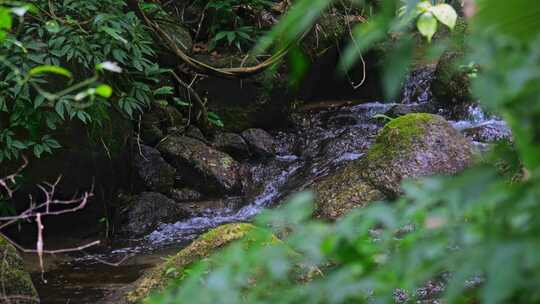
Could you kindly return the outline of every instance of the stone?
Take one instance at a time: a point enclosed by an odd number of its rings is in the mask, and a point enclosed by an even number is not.
[[[242,189],[240,164],[227,154],[217,150],[196,139],[185,136],[170,136],[161,142],[158,148],[166,160],[175,167],[186,183],[196,189],[211,194],[223,194],[240,193]]]
[[[149,192],[144,192],[134,197],[132,197],[121,212],[122,222],[121,229],[121,233],[127,234],[134,237],[141,237],[153,231],[162,223],[172,223],[188,216],[178,207],[178,204],[161,193]]]
[[[445,106],[456,106],[456,105],[472,103],[474,99],[471,92],[470,80],[466,70],[459,67],[459,62],[464,56],[463,52],[457,51],[446,51],[441,57],[437,65],[431,87],[436,102]]]
[[[200,129],[195,126],[191,125],[185,130],[185,131],[184,135],[186,136],[200,140],[204,142],[206,142],[205,136],[204,135]]]
[[[250,243],[250,238],[246,238],[249,232],[258,228],[250,224],[244,223],[234,223],[220,226],[209,231],[198,238],[188,246],[162,264],[152,269],[145,274],[133,284],[132,291],[128,292],[126,296],[128,303],[140,303],[152,292],[164,290],[171,280],[177,280],[183,278],[185,272],[192,265],[198,261],[205,259],[211,258],[211,254],[228,244],[234,241],[242,239],[248,247]],[[277,244],[281,242],[274,235],[268,235],[268,244]]]
[[[213,142],[214,147],[219,150],[227,153],[237,160],[241,161],[247,159],[250,155],[250,153],[247,142],[238,134],[234,133],[224,132],[216,135]]]
[[[145,186],[147,190],[166,193],[174,186],[176,170],[162,158],[160,152],[156,149],[145,145],[141,145],[139,150],[135,152],[134,163],[135,170],[139,179]]]
[[[215,214],[222,211],[229,210],[235,210],[239,209],[242,205],[244,201],[242,197],[228,197],[222,199],[206,200],[200,201],[186,202],[179,204],[179,208],[181,209],[183,213],[187,214],[189,218],[196,217],[206,217],[210,214]]]
[[[0,235],[0,260],[2,261],[0,264],[0,282],[1,286],[0,293],[0,302],[12,304],[32,304],[39,303],[39,297],[28,272],[24,268],[23,261],[16,248]]]
[[[274,139],[270,134],[263,130],[254,128],[243,131],[241,135],[247,143],[249,147],[253,154],[259,157],[265,158],[274,156],[277,152],[277,147],[276,143]]]
[[[178,202],[195,201],[200,200],[203,196],[201,193],[195,190],[188,188],[184,188],[180,189],[172,189],[169,193],[169,197],[175,201]]]
[[[373,201],[384,199],[386,197],[381,192],[362,179],[359,166],[357,162],[351,162],[351,163],[335,173],[325,177],[315,183],[312,187],[317,196],[316,201],[316,208],[315,215],[320,218],[334,220],[344,215],[354,208],[364,206]]]
[[[362,177],[374,187],[389,197],[397,197],[401,193],[400,186],[401,181],[408,178],[414,178],[439,174],[448,175],[455,174],[465,169],[472,164],[474,152],[471,142],[450,125],[443,117],[437,115],[422,113],[416,113],[402,116],[391,121],[379,132],[375,141],[359,165],[361,169]]]
[[[140,130],[139,130],[142,141],[147,145],[154,146],[165,136],[163,132],[160,127],[160,120],[158,116],[154,113],[144,113],[141,119]]]
[[[407,104],[397,104],[391,107],[385,114],[390,117],[395,118],[409,114],[416,113],[432,113],[436,112],[432,104],[428,103],[411,103]]]
[[[391,121],[379,132],[374,143],[368,150],[363,158],[349,162],[340,170],[315,182],[311,187],[317,195],[315,216],[326,219],[334,220],[344,215],[354,208],[364,206],[373,201],[397,198],[401,193],[400,184],[405,179],[441,174],[455,174],[465,169],[472,163],[474,151],[472,143],[455,129],[441,116],[423,113],[417,113],[402,116]]]

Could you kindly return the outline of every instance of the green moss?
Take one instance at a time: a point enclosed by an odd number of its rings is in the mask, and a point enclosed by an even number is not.
[[[316,184],[315,183],[314,189],[317,194],[316,209],[316,216],[321,218],[334,220],[345,214],[354,208],[364,206],[373,201],[379,200],[384,198],[383,194],[361,179],[361,169],[355,161],[338,172],[325,178]]]
[[[25,297],[27,299],[14,300],[9,303],[25,304],[28,303],[35,303],[39,302],[38,296],[29,274],[25,271],[22,258],[18,255],[17,250],[2,237],[0,237],[0,276],[2,288],[0,292],[0,296],[1,298],[13,296]]]
[[[396,154],[406,152],[410,150],[416,138],[423,135],[431,122],[443,119],[438,116],[425,113],[414,113],[405,115],[392,120],[381,130],[377,137],[375,142],[370,149],[365,157],[368,161],[373,162],[394,157]]]
[[[133,303],[138,303],[145,299],[151,292],[163,290],[172,278],[181,278],[184,274],[186,270],[196,262],[206,258],[219,249],[233,241],[241,239],[249,243],[249,239],[245,239],[247,233],[257,228],[251,224],[243,223],[235,223],[220,226],[209,231],[201,236],[187,247],[174,256],[170,257],[167,261],[153,269],[136,282],[134,290],[127,295],[128,302]],[[268,241],[272,243],[280,241],[276,238],[272,236]],[[175,274],[171,276],[171,270]]]

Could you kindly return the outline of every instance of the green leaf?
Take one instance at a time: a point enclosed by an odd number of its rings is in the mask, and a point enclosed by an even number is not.
[[[64,76],[68,78],[72,78],[72,73],[68,70],[64,68],[52,65],[42,65],[37,67],[33,68],[29,71],[29,76],[33,76],[45,73],[50,73],[59,75]]]
[[[430,8],[429,11],[435,16],[438,21],[452,29],[455,27],[458,15],[452,6],[442,3],[444,4],[439,4]]]
[[[432,39],[437,30],[437,20],[432,13],[428,12],[427,12],[419,16],[417,23],[417,27],[420,33],[427,38],[430,43]]]
[[[61,28],[57,21],[53,21],[55,20],[50,20],[45,23],[45,27],[47,31],[54,34],[60,32]]]
[[[120,41],[125,44],[128,44],[128,41],[119,34],[118,31],[112,28],[108,27],[102,27],[101,30],[106,33],[110,36],[116,40]]]
[[[12,19],[10,13],[10,12],[8,9],[0,7],[0,29],[4,29],[7,30],[11,29],[12,25]]]
[[[95,92],[96,94],[105,98],[107,98],[111,97],[113,91],[111,87],[108,85],[103,84],[96,87]]]
[[[44,148],[43,146],[38,144],[39,145],[34,145],[33,150],[34,155],[38,158],[40,158],[43,152],[44,152]]]
[[[156,95],[172,95],[174,91],[174,88],[169,86],[165,86],[160,88],[159,88],[155,90],[153,94]]]

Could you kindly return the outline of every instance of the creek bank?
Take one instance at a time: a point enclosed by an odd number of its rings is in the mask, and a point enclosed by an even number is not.
[[[29,274],[24,267],[23,260],[17,251],[17,249],[0,236],[0,283],[1,287],[0,296],[0,302],[12,304],[34,304],[40,302],[39,297]]]

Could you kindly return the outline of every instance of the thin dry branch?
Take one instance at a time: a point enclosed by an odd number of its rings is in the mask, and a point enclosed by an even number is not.
[[[74,252],[84,252],[84,250],[100,244],[100,241],[95,241],[79,246],[71,248],[65,248],[54,250],[49,250],[45,249],[45,243],[43,235],[45,228],[41,220],[47,216],[56,216],[64,214],[76,212],[86,207],[89,200],[93,195],[94,186],[92,186],[90,191],[85,192],[81,195],[68,200],[60,200],[55,198],[57,188],[61,180],[61,176],[53,183],[45,183],[37,186],[42,192],[44,196],[44,202],[37,204],[34,203],[32,197],[30,197],[30,205],[25,211],[18,215],[12,216],[0,217],[0,235],[2,237],[20,251],[26,253],[33,253],[37,254],[43,278],[44,271],[43,254],[49,254],[53,255],[56,254]],[[37,236],[36,247],[31,249],[23,247],[1,232],[1,230],[21,220],[26,221],[34,220],[37,226]],[[0,179],[0,190],[6,192],[9,198],[12,198],[15,191],[14,186],[16,178],[28,164],[28,160],[24,159],[24,164],[14,173],[5,177]],[[126,255],[119,263],[111,263],[98,259],[98,261],[109,265],[118,265],[130,257]]]

